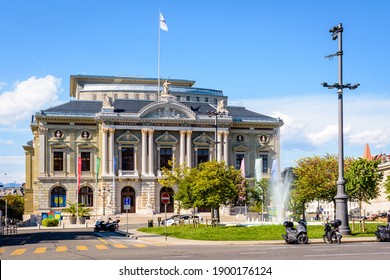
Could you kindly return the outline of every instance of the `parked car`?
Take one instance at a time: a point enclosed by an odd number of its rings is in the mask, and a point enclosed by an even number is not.
[[[368,220],[373,221],[378,219],[379,215],[377,214],[373,214],[369,216],[368,219]]]
[[[198,216],[194,216],[187,214],[183,214],[185,215],[175,215],[163,222],[165,223],[162,224],[169,226],[175,225],[179,225],[181,219],[182,220],[183,220],[185,224],[188,224],[192,218],[199,218]]]
[[[164,225],[165,225],[166,221],[172,220],[179,217],[181,215],[173,215],[168,218],[161,221],[161,224]]]

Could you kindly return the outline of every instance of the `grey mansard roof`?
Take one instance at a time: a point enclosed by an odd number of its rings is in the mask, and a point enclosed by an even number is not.
[[[102,101],[95,101],[75,100],[62,104],[41,111],[37,114],[49,116],[94,116],[102,110]],[[231,116],[234,122],[265,122],[269,123],[276,122],[282,122],[281,120],[251,111],[241,106],[226,106],[226,108],[229,112],[228,115]],[[146,106],[157,101],[139,100],[132,100],[118,99],[113,102],[114,112],[119,113],[137,113]],[[206,115],[210,111],[215,111],[215,107],[207,103],[187,102],[179,102],[191,109],[196,115]]]

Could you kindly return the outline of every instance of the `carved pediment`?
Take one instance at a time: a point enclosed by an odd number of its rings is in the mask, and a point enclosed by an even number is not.
[[[168,102],[158,101],[160,102],[155,102],[144,107],[139,113],[139,117],[145,119],[196,119],[196,114],[188,107],[183,104],[176,102]]]
[[[118,137],[116,141],[120,144],[136,144],[140,142],[139,138],[133,134],[128,130],[123,133],[123,134]]]
[[[155,142],[160,145],[167,144],[174,145],[178,143],[178,140],[167,131],[164,134],[156,138]]]
[[[242,145],[238,145],[232,148],[234,149],[232,150],[237,151],[248,151],[249,149],[249,147]]]
[[[198,146],[202,146],[209,145],[214,143],[214,139],[209,136],[204,132],[200,135],[201,136],[196,137],[193,141],[194,144]]]
[[[144,116],[144,118],[161,119],[188,119],[189,117],[185,114],[182,112],[168,106],[166,106],[164,107],[159,109],[151,112]]]

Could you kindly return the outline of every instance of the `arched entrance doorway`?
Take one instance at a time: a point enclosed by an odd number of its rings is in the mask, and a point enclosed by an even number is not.
[[[128,213],[135,213],[136,205],[136,196],[135,191],[132,187],[128,186],[127,186],[123,188],[121,192],[121,211],[122,213],[126,213],[126,211],[124,208],[124,198],[129,197],[130,199],[130,208],[128,211]]]
[[[173,213],[174,211],[174,202],[173,195],[174,193],[172,189],[171,188],[163,187],[160,191],[159,199],[160,201],[160,213],[164,213],[165,211],[165,204],[161,201],[161,197],[162,193],[166,192],[167,193],[170,195],[170,202],[166,205],[167,207],[167,213]]]

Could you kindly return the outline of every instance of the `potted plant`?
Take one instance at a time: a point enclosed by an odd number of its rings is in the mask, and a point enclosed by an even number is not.
[[[84,224],[87,216],[90,216],[91,212],[91,209],[87,207],[83,204],[79,204],[78,214],[80,223]]]
[[[76,224],[77,208],[77,203],[72,203],[68,201],[67,200],[68,207],[63,209],[62,208],[62,212],[71,214],[70,215],[70,219],[69,219],[71,224]]]

